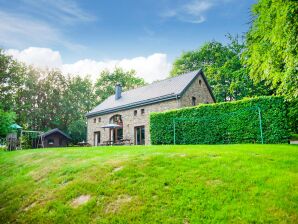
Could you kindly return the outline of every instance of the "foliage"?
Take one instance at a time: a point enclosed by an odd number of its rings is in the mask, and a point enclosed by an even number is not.
[[[99,103],[103,101],[110,96],[114,94],[115,94],[115,85],[119,83],[122,85],[122,90],[125,91],[138,87],[143,86],[145,83],[144,79],[135,76],[135,71],[133,70],[126,72],[122,69],[120,68],[116,68],[115,71],[111,72],[107,71],[107,70],[102,72],[95,85],[96,93],[97,98],[98,96],[98,101]]]
[[[265,80],[273,88],[277,88],[277,93],[291,97],[298,97],[298,15],[298,2],[295,0],[281,1],[283,0],[261,0],[253,6],[252,11],[253,18],[252,25],[246,37],[246,48],[244,56],[244,61],[250,68],[250,75],[254,80],[259,81]]]
[[[17,220],[22,223],[176,223],[297,223],[297,215],[298,147],[291,145],[247,145],[149,146],[131,146],[91,148],[80,148],[38,149],[13,152],[0,152],[0,162],[1,166],[0,179],[0,223],[13,223]],[[74,208],[73,201],[83,195],[90,195],[90,200]]]
[[[15,113],[13,112],[6,112],[2,109],[0,107],[0,137],[6,137],[10,130],[10,124],[11,126],[14,122],[15,118]]]
[[[68,132],[71,138],[72,138],[72,142],[76,143],[84,141],[86,141],[87,129],[87,124],[85,119],[80,119],[72,122],[68,127]]]
[[[0,50],[0,101],[2,105],[2,107],[5,111],[9,111],[15,109],[15,107],[16,91],[22,86],[24,71],[25,73],[25,67],[21,64],[12,59],[12,57],[10,56],[5,55],[3,50],[1,48]]]
[[[176,76],[193,70],[202,69],[207,77],[216,99],[219,102],[237,100],[250,96],[266,95],[270,94],[262,83],[255,85],[248,75],[249,69],[243,66],[240,60],[244,45],[239,39],[228,36],[230,43],[226,46],[219,42],[213,41],[207,43],[197,50],[185,52],[178,58],[175,61],[171,72],[171,76]]]
[[[22,124],[28,129],[35,130],[46,131],[53,128],[58,128],[66,132],[72,124],[82,120],[84,122],[86,113],[91,110],[95,103],[95,96],[93,86],[91,80],[87,78],[82,78],[78,76],[65,76],[58,70],[47,71],[28,68],[24,78],[24,83],[22,88],[18,89],[16,99],[16,112],[18,116],[18,122]],[[81,130],[85,133],[85,129]]]
[[[261,142],[259,123],[259,115],[257,107],[261,109],[264,143],[279,143],[287,141],[288,133],[286,114],[286,105],[282,97],[261,97],[257,98],[247,99],[226,103],[221,103],[205,105],[201,105],[196,107],[186,108],[159,113],[152,113],[150,117],[150,131],[152,144],[174,144],[174,118],[175,120],[175,128],[176,144],[217,144],[230,143]]]
[[[272,89],[276,89],[278,95],[283,95],[289,100],[290,120],[290,124],[293,131],[298,132],[298,60],[298,0],[292,0],[284,1],[282,0],[260,0],[252,7],[252,25],[246,37],[246,49],[244,53],[243,60],[250,69],[250,75],[255,82],[266,82]]]

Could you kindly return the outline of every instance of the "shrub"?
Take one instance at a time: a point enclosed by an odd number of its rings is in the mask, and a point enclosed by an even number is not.
[[[287,112],[284,98],[280,97],[271,96],[269,97],[259,97],[224,103],[204,104],[194,107],[183,108],[159,113],[152,113],[150,116],[150,122],[151,144],[173,144],[175,139],[175,144],[213,144],[236,143],[261,143],[261,138],[259,112],[260,108],[263,137],[264,143],[279,143],[286,142],[289,135],[287,121]],[[175,138],[174,135],[174,128],[175,130]]]

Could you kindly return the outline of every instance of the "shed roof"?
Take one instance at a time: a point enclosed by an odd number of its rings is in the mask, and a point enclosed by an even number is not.
[[[57,132],[58,133],[59,133],[69,139],[71,139],[68,135],[60,130],[61,129],[56,128],[51,130],[50,130],[46,132],[41,135],[42,137],[46,137],[52,134]]]
[[[185,74],[163,80],[141,87],[123,92],[120,99],[115,100],[115,95],[112,95],[85,115],[88,117],[109,113],[140,106],[159,102],[180,97],[186,89],[198,75],[202,75],[203,78],[207,85],[212,96],[213,97],[211,90],[203,73],[201,70],[197,70]]]

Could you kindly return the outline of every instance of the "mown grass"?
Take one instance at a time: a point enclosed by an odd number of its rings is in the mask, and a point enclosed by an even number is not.
[[[43,149],[9,152],[0,152],[0,223],[159,223],[298,223],[298,147],[289,145],[202,145],[200,146],[165,146],[78,148]],[[74,200],[83,195],[90,196],[90,200],[81,205],[73,206]]]

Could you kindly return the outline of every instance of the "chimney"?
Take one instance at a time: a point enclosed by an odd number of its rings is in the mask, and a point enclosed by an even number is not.
[[[120,83],[118,83],[117,85],[116,83],[115,90],[115,100],[117,100],[121,98],[122,87]]]

